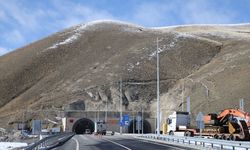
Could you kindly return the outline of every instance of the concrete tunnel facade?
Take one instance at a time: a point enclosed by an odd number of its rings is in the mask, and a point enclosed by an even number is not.
[[[94,133],[94,121],[90,120],[92,119],[84,118],[79,118],[81,119],[76,119],[76,120],[72,125],[72,127],[71,132],[75,132],[77,134],[84,134],[86,130],[86,129],[90,129],[92,133],[93,131]],[[136,119],[130,121],[128,126],[125,126],[123,132],[128,133],[142,133],[142,127],[141,128],[140,126],[138,130],[138,122]],[[143,132],[146,133],[151,133],[152,131],[150,123],[146,120],[143,120]],[[113,125],[115,124],[111,125],[108,122],[107,125],[107,130],[116,131],[114,132],[119,132],[119,128],[120,128],[119,124]],[[141,121],[139,125],[142,126],[142,121]],[[117,122],[118,124],[118,119]]]
[[[105,113],[99,113],[101,114],[96,116],[96,112],[71,112],[66,114],[66,120],[65,131],[68,132],[74,132],[77,134],[84,134],[86,130],[86,129],[90,129],[93,133],[94,131],[95,121],[98,120],[98,116],[100,120],[104,120],[105,116]],[[111,112],[108,116],[107,127],[108,132],[109,131],[120,132],[119,112],[114,112],[111,116]],[[143,129],[144,133],[152,133],[155,129],[155,118],[149,118],[151,117],[145,115],[143,122]],[[123,127],[123,132],[126,133],[138,133],[138,127],[137,129],[138,124],[136,116],[129,118],[131,119],[127,125]],[[143,132],[142,131],[140,127],[139,133]],[[140,121],[140,126],[141,126],[142,121],[141,123]],[[132,116],[132,114],[129,115]],[[130,113],[125,113],[128,114]]]

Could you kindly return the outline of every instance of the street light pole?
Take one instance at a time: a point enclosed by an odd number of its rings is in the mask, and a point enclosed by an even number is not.
[[[135,120],[134,113],[133,111],[133,135],[135,132],[135,126],[134,123],[135,125]]]
[[[109,125],[108,125],[107,121],[107,117],[108,105],[108,100],[107,98],[106,105],[105,118],[106,130],[107,130]]]
[[[160,134],[160,96],[159,87],[160,89],[159,84],[160,79],[159,72],[159,53],[158,40],[158,36],[157,38],[157,47],[156,51],[157,57],[157,136],[161,135]]]
[[[137,125],[138,129],[137,127],[138,131],[137,129],[138,135],[140,132],[140,126],[139,113],[139,109],[137,112]]]
[[[142,134],[144,134],[144,128],[143,130],[144,126],[144,123],[143,118],[144,120],[143,115],[143,107],[141,111],[142,111]]]
[[[120,122],[122,122],[122,78],[120,81]],[[122,134],[122,130],[123,130],[122,124],[120,124],[120,134]]]
[[[107,117],[108,105],[108,100],[106,101],[106,105],[105,118],[105,123],[107,123]]]
[[[100,120],[100,113],[99,115],[100,111],[100,105],[99,103],[98,110],[98,123]]]

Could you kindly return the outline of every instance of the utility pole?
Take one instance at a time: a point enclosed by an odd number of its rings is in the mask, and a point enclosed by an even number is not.
[[[144,129],[143,118],[143,108],[141,106],[142,110],[141,109],[142,113],[142,134],[144,134],[144,130],[143,127]]]
[[[107,98],[106,105],[105,117],[105,121],[106,127],[108,129],[107,117],[108,105],[108,100]]]
[[[134,127],[135,122],[134,111],[133,114],[133,135],[135,132],[135,125]]]
[[[157,38],[157,47],[156,51],[157,57],[157,136],[161,135],[160,134],[160,94],[159,89],[160,91],[159,87],[160,89],[159,84],[160,80],[159,71],[159,53],[158,40],[158,36]]]
[[[100,111],[100,105],[99,103],[98,110],[98,123],[100,120],[100,113],[99,115]]]
[[[108,105],[108,100],[107,98],[106,105],[105,118],[105,123],[107,123],[107,117]]]
[[[190,109],[190,96],[188,96],[187,99],[187,113],[188,111],[190,115],[191,110]]]
[[[24,129],[24,111],[23,109],[22,118],[22,128],[21,132],[23,135]]]
[[[139,115],[140,117],[139,113],[139,109],[137,112],[137,123],[138,131],[138,135],[140,132],[140,119]]]
[[[184,91],[183,93],[184,89],[184,81],[183,79],[182,86],[182,100],[181,105],[182,109],[180,110],[184,111],[184,103],[183,105],[184,101]]]
[[[122,117],[123,119],[122,114],[122,79],[120,79],[120,122],[122,122]],[[120,126],[120,134],[122,134],[123,128],[121,123]]]

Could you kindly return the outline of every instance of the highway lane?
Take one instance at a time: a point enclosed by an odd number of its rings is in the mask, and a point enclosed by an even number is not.
[[[162,150],[182,150],[187,149],[191,150],[192,149],[186,147],[176,146],[165,144],[150,142],[143,140],[139,140],[129,136],[122,136],[118,135],[112,136],[104,136],[100,137],[92,135],[75,135],[73,138],[68,141],[63,145],[54,149],[55,150],[114,150],[155,150],[153,149]]]

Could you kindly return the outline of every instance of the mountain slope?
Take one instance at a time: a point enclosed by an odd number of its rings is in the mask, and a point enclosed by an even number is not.
[[[182,89],[185,89],[183,98],[190,96],[193,113],[202,110],[207,111],[217,111],[226,107],[233,107],[237,105],[239,97],[248,100],[249,79],[248,75],[249,59],[249,32],[250,26],[185,26],[155,29],[143,27],[125,23],[109,21],[103,21],[79,25],[55,34],[19,49],[9,54],[0,57],[0,116],[3,120],[2,125],[18,119],[24,110],[61,110],[74,101],[83,101],[85,110],[94,110],[108,102],[111,110],[119,110],[119,80],[123,80],[123,101],[124,109],[131,111],[139,109],[140,105],[154,113],[155,108],[156,88],[156,38],[159,38],[160,53],[161,101],[164,109],[180,109]],[[209,89],[209,95],[204,90],[204,86]],[[246,108],[250,106],[250,102],[246,102]]]

